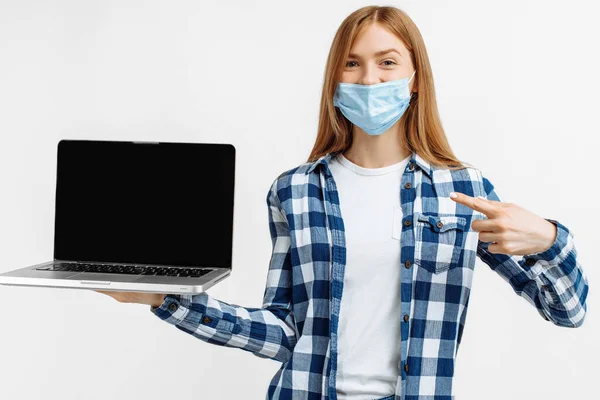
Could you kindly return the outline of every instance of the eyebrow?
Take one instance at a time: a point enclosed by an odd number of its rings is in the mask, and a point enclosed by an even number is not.
[[[395,52],[399,55],[402,56],[402,55],[398,50],[391,48],[390,49],[382,50],[375,53],[374,52],[374,56],[380,56],[391,52]],[[359,58],[360,60],[360,56],[356,54],[352,54],[352,53],[348,55],[350,58]]]

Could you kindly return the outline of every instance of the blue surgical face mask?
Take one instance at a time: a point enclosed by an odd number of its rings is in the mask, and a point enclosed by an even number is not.
[[[343,115],[355,125],[360,126],[368,135],[379,135],[386,131],[399,120],[409,106],[410,99],[409,84],[416,71],[410,77],[369,85],[365,85],[339,82],[334,97],[334,105],[340,109]]]

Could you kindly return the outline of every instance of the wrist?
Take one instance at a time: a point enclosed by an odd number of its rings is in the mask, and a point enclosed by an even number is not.
[[[544,250],[544,251],[550,248],[556,240],[558,232],[557,227],[553,222],[548,221],[549,231],[547,245]]]
[[[154,307],[157,308],[163,303],[166,296],[166,294],[159,294],[158,293],[156,302],[154,304],[150,304]]]

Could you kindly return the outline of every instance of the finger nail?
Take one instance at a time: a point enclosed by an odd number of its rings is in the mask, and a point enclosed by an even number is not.
[[[452,198],[456,198],[457,196],[458,195],[454,192],[450,192],[449,196]]]

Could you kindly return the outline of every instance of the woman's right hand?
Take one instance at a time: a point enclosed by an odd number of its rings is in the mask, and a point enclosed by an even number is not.
[[[164,301],[166,294],[153,293],[133,292],[107,291],[95,290],[95,291],[109,296],[122,303],[134,303],[151,305],[157,307],[161,305]]]

